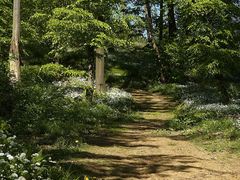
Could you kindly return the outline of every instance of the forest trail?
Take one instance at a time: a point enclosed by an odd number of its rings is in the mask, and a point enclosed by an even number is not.
[[[166,121],[172,118],[172,112],[176,104],[169,97],[138,90],[132,92],[136,102],[139,106],[139,114],[141,118],[132,123],[123,125],[117,130],[103,133],[102,135],[88,139],[88,144],[85,148],[83,147],[82,152],[73,155],[63,162],[68,164],[77,171],[98,179],[150,179],[154,180],[163,179],[172,179],[176,180],[183,179],[214,179],[218,180],[223,179],[240,179],[240,161],[235,157],[230,157],[222,153],[211,153],[206,151],[186,140],[176,132],[170,133],[163,129]]]

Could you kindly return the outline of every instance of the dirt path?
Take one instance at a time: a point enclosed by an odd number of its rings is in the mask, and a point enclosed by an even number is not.
[[[175,105],[171,98],[148,93],[143,91],[133,91],[133,95],[136,101],[140,106],[140,110],[139,114],[142,118],[133,123],[125,125],[117,131],[107,132],[101,136],[88,139],[89,145],[79,153],[74,154],[64,163],[68,163],[77,170],[101,179],[162,179],[214,179],[218,180],[223,179],[240,179],[240,162],[230,158],[222,154],[215,154],[207,152],[187,141],[181,136],[176,133],[166,133],[164,130],[164,123],[168,120],[172,118],[172,111]]]

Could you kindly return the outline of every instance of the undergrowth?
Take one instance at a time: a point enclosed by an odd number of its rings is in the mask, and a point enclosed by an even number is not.
[[[74,70],[57,64],[47,64],[42,66],[24,66],[22,69],[22,75],[21,82],[14,85],[14,88],[7,86],[9,79],[5,71],[0,71],[5,78],[1,78],[0,87],[0,95],[5,98],[0,100],[1,109],[4,112],[0,112],[0,130],[4,130],[10,137],[12,133],[17,136],[16,142],[20,144],[27,150],[25,152],[18,146],[13,154],[5,154],[9,151],[0,152],[0,160],[8,160],[0,169],[4,171],[3,176],[12,179],[22,178],[22,180],[31,178],[40,179],[60,179],[69,176],[65,179],[73,179],[71,173],[68,169],[60,170],[64,173],[56,173],[61,166],[55,166],[54,164],[52,169],[43,156],[40,162],[33,161],[40,172],[28,169],[34,165],[24,162],[28,160],[31,161],[31,154],[28,150],[35,149],[40,152],[45,147],[53,146],[59,149],[64,146],[65,148],[78,147],[84,142],[84,136],[92,136],[104,127],[111,127],[112,124],[116,125],[131,120],[131,109],[133,101],[131,95],[126,92],[119,89],[110,89],[105,93],[98,93],[94,92],[94,86],[88,80],[86,72]],[[2,108],[7,102],[11,107],[6,106],[9,110]],[[9,137],[4,135],[2,138],[5,143]],[[33,171],[31,177],[25,171]],[[52,176],[53,173],[61,174],[61,178],[59,175]],[[12,163],[16,164],[16,168],[12,166]],[[47,156],[49,151],[44,151]],[[12,162],[15,157],[16,161]],[[1,146],[5,144],[1,142]],[[21,169],[17,168],[21,165]]]
[[[219,151],[240,152],[240,114],[239,93],[237,93],[237,87],[231,88],[232,92],[231,100],[227,103],[222,104],[221,100],[222,98],[217,88],[213,86],[204,86],[204,87],[194,83],[190,83],[185,85],[171,84],[164,84],[152,86],[150,87],[150,91],[154,92],[158,92],[165,95],[169,95],[175,98],[179,103],[174,112],[175,113],[175,117],[167,123],[168,128],[174,130],[179,130],[183,132],[187,136],[191,139],[207,148],[208,150],[215,151]]]

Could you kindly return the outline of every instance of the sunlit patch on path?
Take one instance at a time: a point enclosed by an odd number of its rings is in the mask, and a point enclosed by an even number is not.
[[[131,123],[122,125],[121,128],[115,131],[107,131],[93,137],[86,138],[88,145],[79,149],[81,151],[66,152],[60,161],[64,167],[73,169],[75,174],[85,174],[91,177],[95,177],[99,179],[186,179],[240,179],[240,173],[237,169],[240,165],[239,161],[233,163],[229,160],[224,158],[219,154],[215,154],[209,153],[195,146],[186,140],[176,132],[168,132],[165,128],[165,124],[169,119],[173,118],[172,112],[176,104],[170,97],[162,96],[138,90],[132,92],[139,109],[140,118]]]

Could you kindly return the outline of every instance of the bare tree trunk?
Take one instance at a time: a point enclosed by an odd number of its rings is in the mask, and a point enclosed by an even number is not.
[[[104,55],[104,49],[102,48],[96,48],[95,53],[96,51],[96,90],[99,92],[104,92],[106,89],[105,85],[104,68],[105,64]]]
[[[176,31],[177,30],[175,17],[174,6],[173,2],[169,2],[168,5],[168,14],[169,30],[169,38],[173,38]]]
[[[20,31],[20,0],[14,0],[13,9],[13,24],[12,37],[10,50],[9,55],[9,62],[10,74],[11,82],[14,83],[20,81],[20,56],[19,49]]]
[[[160,58],[161,54],[160,55],[160,51],[156,43],[155,39],[153,35],[153,27],[152,22],[151,7],[149,0],[145,0],[145,7],[144,5],[146,19],[147,21],[147,25],[148,37],[150,41],[150,44],[151,42],[154,49],[156,52],[158,58]]]
[[[154,50],[155,50],[157,57],[158,60],[160,65],[160,80],[161,82],[165,82],[165,78],[163,74],[163,65],[161,61],[161,55],[160,50],[158,46],[154,37],[153,27],[151,11],[151,6],[149,0],[145,0],[144,11],[145,9],[145,15],[147,23],[148,39],[152,45]]]
[[[165,1],[161,0],[160,1],[159,5],[160,3],[160,10],[159,25],[159,43],[160,41],[160,44],[163,39],[163,30],[164,24],[163,26],[164,21],[163,17],[164,19],[164,6],[163,2]]]
[[[151,6],[149,0],[145,0],[144,11],[145,9],[145,15],[147,26],[147,34],[148,40],[151,44],[152,42],[153,36],[153,32],[152,19],[151,10]]]

